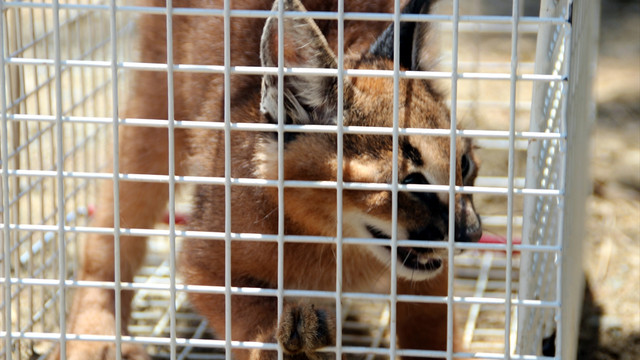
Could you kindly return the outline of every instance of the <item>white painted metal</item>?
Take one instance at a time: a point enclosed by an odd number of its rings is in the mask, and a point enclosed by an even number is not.
[[[583,285],[581,246],[584,232],[583,223],[589,176],[587,168],[584,164],[588,162],[588,133],[594,117],[590,91],[596,53],[594,44],[597,40],[599,19],[599,2],[550,1],[542,1],[540,17],[553,16],[567,19],[565,24],[543,25],[539,29],[536,59],[536,73],[559,75],[565,80],[534,84],[530,130],[565,134],[565,138],[533,141],[529,145],[527,165],[526,188],[558,189],[562,192],[556,197],[529,196],[525,199],[523,237],[523,244],[557,246],[562,250],[555,252],[524,251],[522,258],[522,273],[519,298],[559,302],[558,308],[519,309],[518,353],[539,355],[543,353],[543,340],[556,349],[556,356],[568,359],[575,358],[577,351],[577,337]]]

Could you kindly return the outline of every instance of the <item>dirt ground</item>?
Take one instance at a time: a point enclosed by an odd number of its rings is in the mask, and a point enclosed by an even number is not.
[[[633,0],[604,0],[602,6],[599,64],[595,87],[598,112],[592,140],[592,156],[593,194],[588,200],[587,236],[584,249],[584,266],[587,283],[583,312],[578,359],[640,359],[640,2]]]

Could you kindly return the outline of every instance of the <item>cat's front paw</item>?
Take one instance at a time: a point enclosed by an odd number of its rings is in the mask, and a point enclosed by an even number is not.
[[[296,304],[285,307],[277,331],[276,338],[287,355],[296,358],[300,355],[306,355],[307,358],[314,359],[332,358],[331,353],[317,353],[316,350],[322,347],[335,344],[335,323],[332,317],[325,311],[321,309],[317,309],[311,304]]]

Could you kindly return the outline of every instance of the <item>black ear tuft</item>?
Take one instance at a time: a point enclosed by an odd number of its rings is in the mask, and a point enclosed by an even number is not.
[[[422,35],[422,31],[416,29],[420,27],[427,27],[428,23],[420,23],[404,21],[400,23],[400,32],[399,36],[400,42],[400,65],[408,69],[414,70],[418,70],[420,48],[422,47],[422,39],[416,38]],[[370,49],[371,54],[388,59],[393,60],[394,36],[394,24],[391,24],[378,38],[372,45]],[[402,10],[402,14],[425,14],[429,13],[433,2],[432,0],[410,0],[408,4]]]

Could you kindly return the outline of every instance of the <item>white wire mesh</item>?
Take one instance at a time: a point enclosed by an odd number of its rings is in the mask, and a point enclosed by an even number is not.
[[[531,187],[550,189],[562,188],[564,181],[565,156],[555,156],[566,152],[566,142],[559,140],[533,142],[529,148],[527,181]],[[560,231],[563,204],[562,199],[547,199],[540,197],[530,197],[525,200],[525,213],[530,217],[523,229],[523,241],[528,244],[549,245],[560,245]],[[520,290],[523,297],[552,301],[558,298],[557,285],[558,262],[556,253],[527,253],[523,258],[523,267],[528,270],[523,273]],[[565,103],[567,86],[565,82],[552,82],[542,85],[536,84],[534,92],[536,106],[532,110],[531,130],[561,133],[566,131]],[[537,72],[550,73],[568,77],[567,47],[570,40],[570,29],[564,26],[554,26],[540,28],[541,35],[538,39]],[[534,330],[519,332],[519,353],[542,354],[544,339],[554,339],[556,328],[553,320],[557,315],[554,309],[522,309],[520,315],[520,328]],[[568,3],[543,4],[544,14],[567,17],[569,9]]]
[[[498,358],[540,355],[540,343],[557,323],[560,306],[576,306],[560,300],[554,290],[561,271],[554,259],[562,252],[561,238],[564,158],[566,85],[569,77],[565,54],[570,50],[567,1],[557,4],[564,12],[527,15],[518,1],[494,14],[496,2],[442,2],[437,15],[428,18],[440,27],[443,58],[439,71],[374,71],[349,69],[269,68],[232,66],[229,59],[218,65],[174,64],[171,56],[166,64],[139,63],[130,53],[131,19],[143,13],[222,17],[226,22],[233,17],[267,17],[275,14],[269,11],[231,10],[228,4],[222,9],[153,8],[103,1],[78,1],[0,2],[2,38],[2,219],[3,344],[0,357],[22,359],[44,357],[52,349],[67,325],[59,306],[69,306],[68,290],[80,287],[137,289],[129,336],[79,335],[83,339],[146,344],[148,352],[158,358],[187,359],[222,358],[233,348],[253,348],[259,344],[214,340],[205,320],[193,313],[186,299],[187,291],[225,294],[229,306],[231,294],[251,293],[278,297],[280,313],[285,295],[334,300],[337,313],[338,343],[328,351],[372,358],[408,354],[395,347],[395,305],[398,301],[447,302],[451,320],[454,308],[464,347],[480,358]],[[426,185],[421,191],[474,194],[486,229],[504,242],[468,244],[411,241],[411,245],[466,249],[466,254],[456,257],[449,295],[444,299],[404,295],[349,293],[338,287],[335,292],[290,290],[281,285],[276,289],[233,289],[229,280],[223,288],[181,284],[175,264],[177,238],[204,238],[231,241],[261,241],[313,243],[335,243],[335,238],[284,235],[283,225],[277,235],[224,232],[204,233],[173,225],[181,215],[173,184],[221,184],[225,186],[259,186],[313,188],[398,191],[417,190],[409,185],[345,183],[341,181],[314,182],[236,178],[207,178],[195,176],[152,175],[111,173],[108,153],[118,125],[234,131],[319,132],[342,134],[388,134],[396,138],[404,134],[452,135],[475,138],[485,162],[474,187]],[[174,118],[170,107],[168,120],[118,118],[117,101],[126,97],[126,84],[127,71],[152,70],[169,74],[169,90],[174,72],[219,73],[230,79],[231,74],[303,74],[344,77],[429,78],[449,82],[453,123],[474,120],[466,130],[438,130],[317,125],[249,124],[197,121]],[[145,265],[132,283],[77,281],[79,239],[90,233],[114,234],[114,229],[87,226],[96,204],[95,181],[114,178],[121,180],[168,183],[171,191],[167,225],[152,229],[121,228],[119,234],[154,237]],[[397,21],[422,19],[414,15],[314,12],[315,19]],[[340,244],[382,244],[382,240],[337,237]],[[536,48],[550,51],[546,61],[554,68],[541,68]],[[550,92],[532,92],[532,85]],[[393,239],[399,247],[410,241]],[[454,355],[450,341],[446,357]],[[520,229],[525,240],[518,242]]]
[[[65,292],[54,286],[27,285],[28,280],[49,280],[51,284],[75,276],[78,250],[76,234],[63,232],[63,227],[87,226],[93,203],[94,183],[88,179],[62,177],[63,171],[97,173],[104,171],[107,156],[103,149],[108,142],[104,124],[71,125],[60,122],[63,116],[97,117],[109,114],[111,105],[107,91],[111,85],[111,77],[102,69],[72,67],[56,62],[61,66],[10,65],[12,59],[47,59],[53,64],[53,58],[92,61],[109,57],[109,20],[96,12],[84,10],[60,10],[55,17],[50,3],[45,7],[28,7],[34,4],[14,3],[17,7],[9,8],[2,2],[2,55],[3,177],[3,283],[4,293],[2,307],[4,315],[2,356],[8,358],[26,359],[41,351],[34,342],[21,340],[24,332],[44,333],[52,330],[59,320],[58,303]],[[10,117],[18,114],[50,117],[50,122],[30,121],[16,121]],[[20,169],[41,170],[53,175],[49,177],[9,174]],[[60,248],[66,249],[66,257],[61,255]],[[20,225],[32,226],[32,229],[21,229]]]

